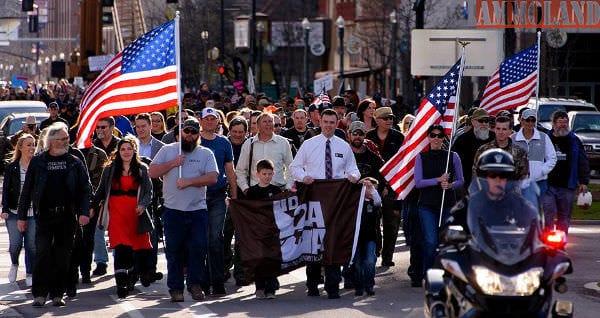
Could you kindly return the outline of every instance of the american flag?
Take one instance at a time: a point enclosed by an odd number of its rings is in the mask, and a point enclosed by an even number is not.
[[[325,87],[324,86],[320,94],[319,95],[320,104],[331,104],[330,99],[325,89]]]
[[[413,124],[409,130],[405,139],[398,153],[385,163],[380,171],[387,181],[390,186],[399,194],[398,198],[403,199],[408,195],[415,185],[414,180],[414,166],[417,154],[425,150],[428,145],[428,141],[426,137],[429,126],[436,124],[441,124],[448,136],[452,128],[453,116],[455,112],[454,103],[452,98],[455,97],[456,91],[459,84],[460,74],[460,59],[444,76],[422,101]]]
[[[500,67],[493,74],[485,88],[479,107],[486,109],[492,116],[503,110],[513,109],[519,106],[526,104],[529,98],[535,91],[538,73],[537,66],[537,53],[538,47],[535,45],[510,57],[501,63]]]
[[[80,105],[79,130],[76,141],[77,147],[82,148],[90,147],[96,122],[102,117],[132,114],[161,110],[172,106],[176,106],[178,102],[177,89],[177,76],[175,30],[175,21],[170,21],[152,30],[133,42],[111,60],[96,80],[89,85],[85,92]]]

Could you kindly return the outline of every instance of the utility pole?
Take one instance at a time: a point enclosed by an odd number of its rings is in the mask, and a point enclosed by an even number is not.
[[[414,4],[413,9],[416,15],[415,20],[415,29],[424,29],[424,18],[425,0],[416,0]],[[423,85],[422,81],[419,77],[415,76],[413,78],[414,95],[415,99],[415,104],[418,108],[420,101],[423,96]]]

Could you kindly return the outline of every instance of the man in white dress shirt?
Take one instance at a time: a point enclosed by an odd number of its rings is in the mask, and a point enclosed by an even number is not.
[[[331,109],[324,109],[321,114],[321,134],[307,140],[302,144],[290,166],[290,171],[294,179],[307,185],[312,183],[316,179],[347,179],[354,183],[360,179],[360,172],[356,164],[354,155],[348,143],[344,140],[334,135],[337,124],[337,113]],[[329,299],[339,299],[339,284],[341,280],[341,270],[339,265],[325,265],[325,288]],[[306,266],[308,296],[319,296],[318,284],[320,279],[321,266],[317,264],[311,264]]]

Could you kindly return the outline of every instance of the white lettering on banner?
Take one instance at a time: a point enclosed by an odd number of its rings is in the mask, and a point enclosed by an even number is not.
[[[311,262],[319,261],[322,257],[323,251],[324,238],[326,233],[322,209],[319,201],[310,201],[307,203],[300,203],[297,196],[293,196],[286,199],[273,201],[273,211],[276,223],[280,231],[280,241],[282,257],[282,269],[295,265],[303,260]]]

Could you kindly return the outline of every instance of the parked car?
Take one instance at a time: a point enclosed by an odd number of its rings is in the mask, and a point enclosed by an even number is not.
[[[520,108],[527,107],[531,109],[537,109],[539,123],[546,129],[551,129],[551,116],[554,111],[561,110],[568,112],[575,111],[584,111],[599,112],[595,105],[580,99],[556,98],[548,98],[544,97],[539,99],[537,108],[535,104],[535,98],[531,97],[529,100],[528,104],[517,108],[517,115]]]
[[[48,111],[45,103],[40,101],[22,100],[14,100],[12,101],[0,101],[0,122],[5,118],[5,116],[11,113],[33,113],[38,112],[40,113]]]
[[[22,129],[24,123],[27,117],[31,115],[35,117],[39,129],[39,124],[45,119],[49,118],[49,113],[45,112],[32,112],[30,113],[13,113],[6,115],[0,123],[0,136],[4,136],[9,137],[13,135]]]
[[[590,164],[590,169],[596,171],[596,173],[600,172],[600,112],[588,111],[574,111],[568,113],[569,117],[570,128],[580,139],[584,145],[587,158]]]

